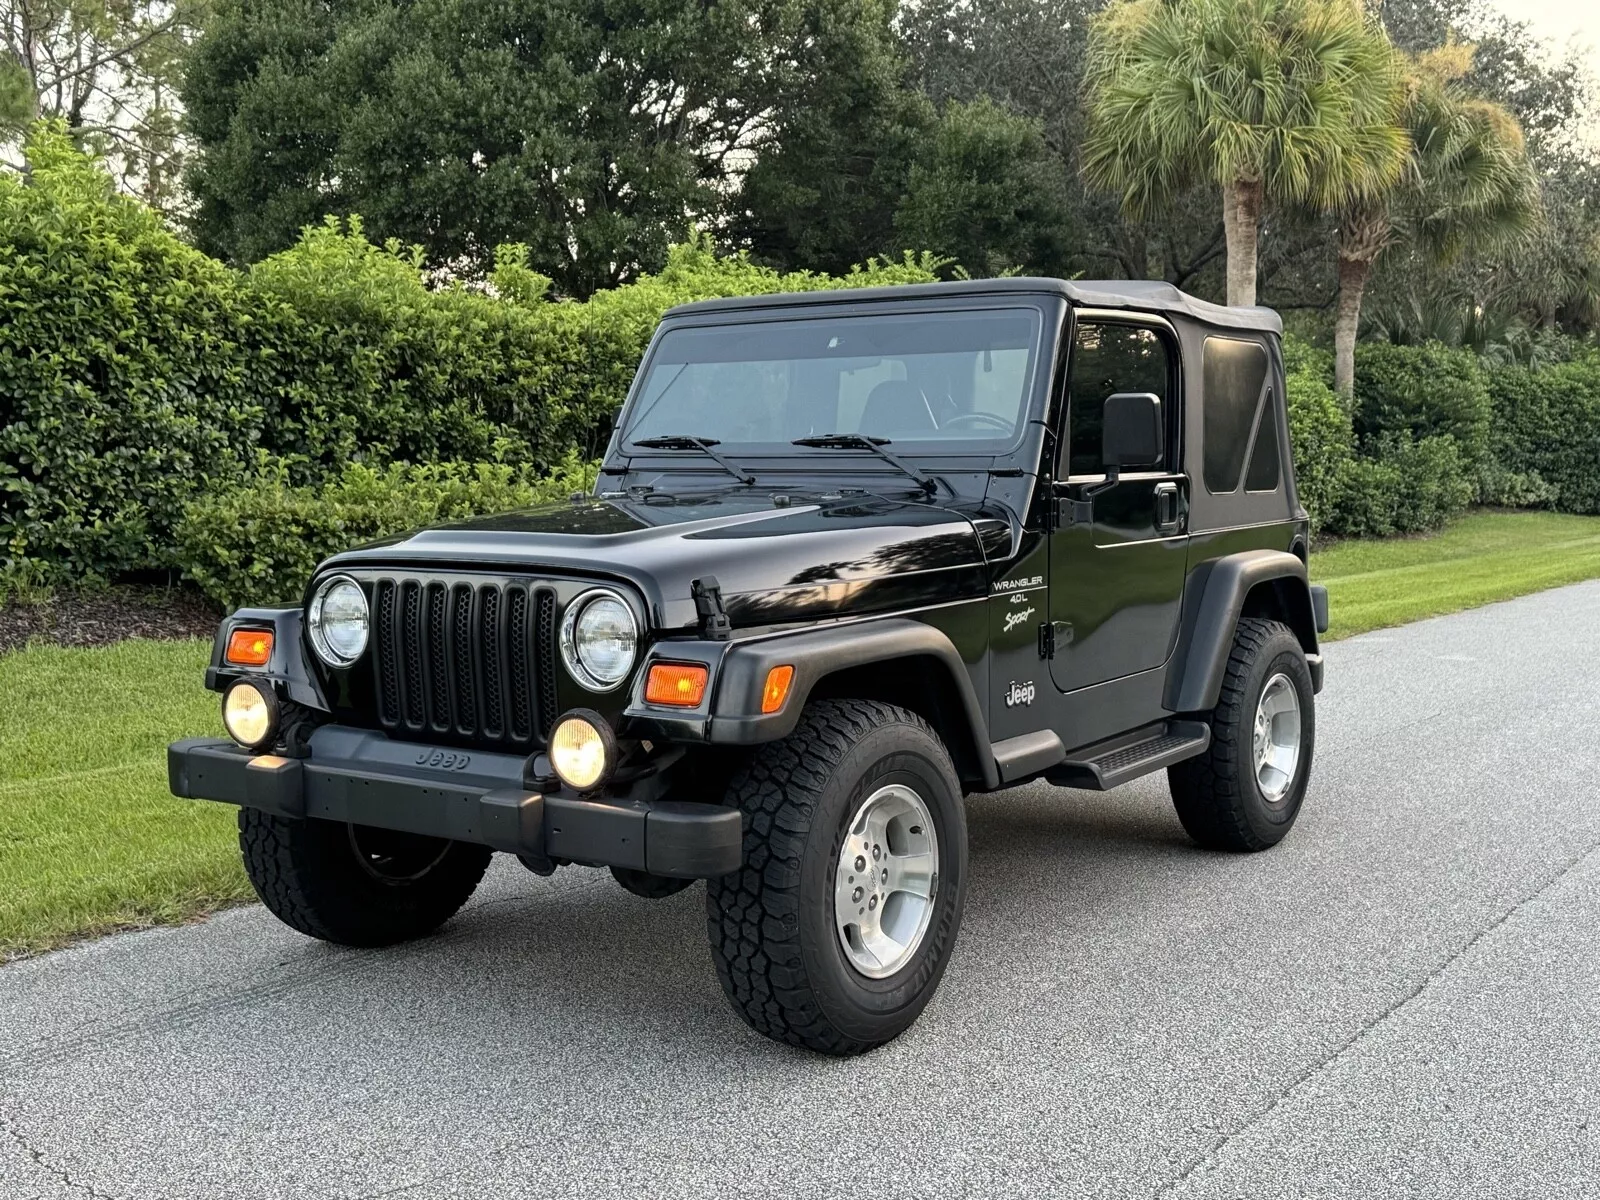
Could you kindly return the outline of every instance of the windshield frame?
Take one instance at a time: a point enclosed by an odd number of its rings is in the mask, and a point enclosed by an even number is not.
[[[746,325],[906,315],[909,311],[930,316],[1028,311],[1034,319],[1034,338],[1015,427],[1009,436],[978,439],[891,439],[888,443],[898,455],[913,460],[995,460],[1013,457],[1023,448],[1047,400],[1055,356],[1055,343],[1066,306],[1047,293],[981,294],[959,297],[853,300],[845,293],[836,303],[716,309],[664,316],[646,350],[627,397],[616,418],[607,454],[635,459],[667,453],[629,441],[623,434],[637,419],[635,413],[666,338],[676,331]],[[835,462],[852,457],[835,450],[772,442],[718,441],[720,451],[733,459],[765,462],[784,460],[813,463],[825,458]],[[718,429],[680,430],[697,437],[718,438]]]

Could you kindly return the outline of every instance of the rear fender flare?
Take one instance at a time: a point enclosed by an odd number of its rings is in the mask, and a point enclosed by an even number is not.
[[[1317,627],[1305,562],[1287,551],[1254,550],[1218,558],[1192,568],[1186,589],[1183,620],[1166,685],[1165,708],[1178,713],[1204,712],[1214,707],[1218,701],[1237,625],[1253,592],[1264,586],[1270,589],[1270,600],[1297,637],[1320,679],[1320,660]]]

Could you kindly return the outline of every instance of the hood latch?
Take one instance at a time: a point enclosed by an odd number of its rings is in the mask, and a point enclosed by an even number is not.
[[[724,607],[719,582],[715,576],[705,576],[691,581],[691,594],[694,599],[702,637],[712,641],[726,641],[731,639],[731,622]]]

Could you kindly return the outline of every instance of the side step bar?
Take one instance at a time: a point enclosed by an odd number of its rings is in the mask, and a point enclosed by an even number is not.
[[[1057,785],[1105,792],[1142,776],[1204,752],[1211,745],[1210,725],[1194,720],[1171,720],[1160,726],[1129,737],[1122,737],[1074,752],[1069,758],[1045,772],[1045,779]]]

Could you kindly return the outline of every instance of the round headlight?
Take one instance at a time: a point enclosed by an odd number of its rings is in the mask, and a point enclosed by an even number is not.
[[[548,752],[551,767],[567,786],[578,792],[589,791],[602,784],[610,773],[614,759],[614,739],[606,723],[597,714],[581,711],[568,714],[557,723],[551,735]]]
[[[308,613],[308,625],[312,643],[320,658],[330,666],[343,667],[350,665],[361,655],[367,643],[369,619],[368,608],[364,593],[356,581],[344,576],[335,576],[322,584],[313,596]]]
[[[279,722],[277,700],[262,684],[248,680],[240,680],[231,685],[225,693],[223,700],[223,722],[231,738],[247,749],[256,749],[270,742],[276,734]]]
[[[638,628],[631,609],[619,594],[597,589],[582,596],[569,607],[563,622],[561,642],[563,657],[568,669],[577,680],[593,691],[611,691],[625,680],[634,666],[638,639]]]

